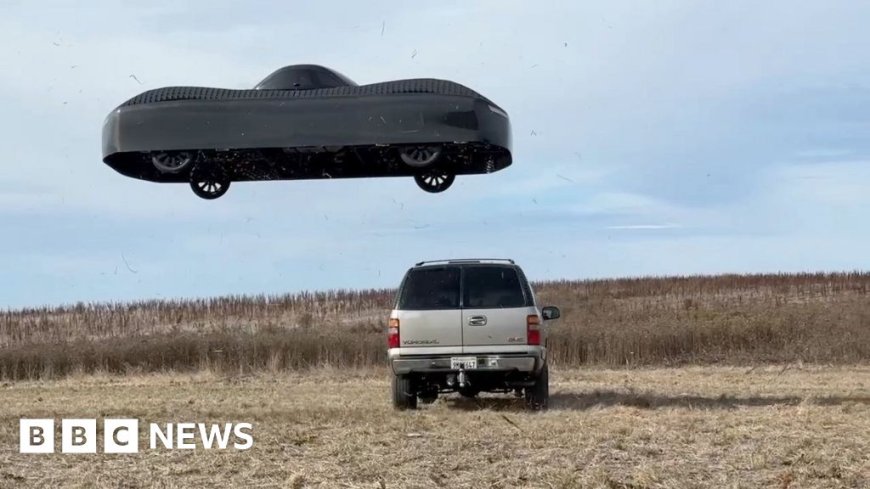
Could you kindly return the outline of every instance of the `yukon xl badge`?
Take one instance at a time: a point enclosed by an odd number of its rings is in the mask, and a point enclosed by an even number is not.
[[[430,339],[432,340],[404,340],[403,343],[405,345],[430,345],[439,344],[439,340]]]

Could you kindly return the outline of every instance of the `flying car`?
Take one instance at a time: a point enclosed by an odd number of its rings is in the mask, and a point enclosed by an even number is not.
[[[374,177],[413,177],[420,188],[433,194],[450,188],[457,175],[484,174],[504,169],[512,163],[510,121],[506,112],[484,96],[461,84],[441,79],[409,79],[360,85],[338,72],[318,65],[290,65],[276,70],[251,90],[183,86],[159,88],[143,92],[118,106],[105,119],[102,135],[103,162],[127,177],[162,183],[188,183],[197,197],[215,199],[225,194],[231,182]]]

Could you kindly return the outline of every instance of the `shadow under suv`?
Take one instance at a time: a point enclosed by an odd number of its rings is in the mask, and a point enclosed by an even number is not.
[[[420,262],[407,271],[398,291],[394,308],[390,315],[388,334],[388,356],[392,374],[392,404],[399,409],[415,409],[418,399],[423,403],[433,402],[440,393],[457,392],[466,397],[475,397],[480,391],[514,393],[524,396],[528,408],[546,409],[549,396],[545,322],[559,318],[560,310],[552,306],[539,309],[533,291],[522,270],[513,260],[497,259],[463,259]]]

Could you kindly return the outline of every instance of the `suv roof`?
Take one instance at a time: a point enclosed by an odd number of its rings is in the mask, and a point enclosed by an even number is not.
[[[481,264],[498,263],[515,265],[514,260],[510,259],[488,258],[473,258],[469,259],[451,259],[433,260],[417,262],[415,265],[417,267],[425,265],[446,264]]]

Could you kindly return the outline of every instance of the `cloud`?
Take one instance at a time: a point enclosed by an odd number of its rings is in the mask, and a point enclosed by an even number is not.
[[[537,278],[866,266],[867,218],[870,157],[870,33],[862,26],[870,8],[858,2],[732,2],[706,5],[674,0],[653,3],[603,2],[541,5],[523,2],[444,2],[423,6],[401,2],[350,3],[340,9],[320,4],[296,5],[259,1],[240,6],[230,1],[146,4],[131,2],[5,2],[0,17],[0,64],[0,103],[3,107],[4,164],[0,166],[0,266],[9,286],[0,284],[0,306],[104,298],[275,291],[344,286],[393,285],[408,264],[431,257],[485,255],[516,257]],[[100,128],[107,111],[140,91],[167,85],[250,87],[280,65],[309,61],[335,67],[361,84],[399,78],[434,77],[456,80],[486,94],[509,112],[514,129],[514,165],[493,175],[460,177],[446,194],[426,195],[408,178],[234,184],[227,196],[215,202],[198,201],[184,185],[158,185],[121,177],[99,161]],[[139,273],[113,273],[122,253]]]
[[[632,224],[628,225],[619,225],[609,226],[605,229],[618,230],[653,230],[672,229],[681,228],[682,226],[675,224]]]

